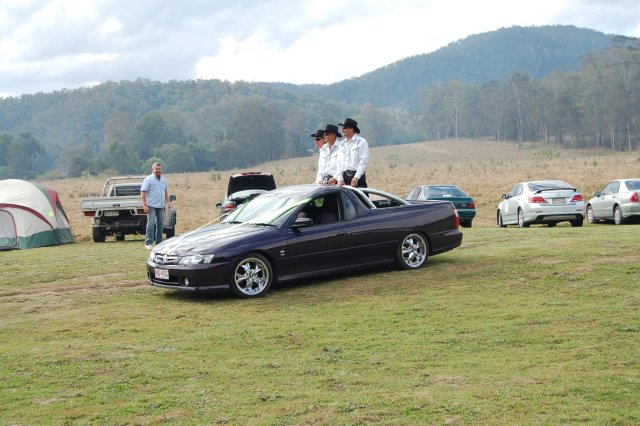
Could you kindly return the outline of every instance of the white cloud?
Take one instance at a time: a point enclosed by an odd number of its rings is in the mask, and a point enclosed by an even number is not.
[[[19,94],[79,87],[87,82],[130,80],[141,78],[163,81],[178,79],[211,78],[252,81],[279,81],[295,83],[330,83],[361,75],[406,57],[431,52],[445,45],[473,34],[495,30],[502,27],[565,24],[631,36],[640,36],[640,3],[636,0],[547,0],[528,1],[492,0],[393,0],[238,0],[182,0],[1,0],[0,6],[0,93]]]

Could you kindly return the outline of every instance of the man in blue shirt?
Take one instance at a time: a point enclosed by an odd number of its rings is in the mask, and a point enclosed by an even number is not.
[[[145,249],[151,249],[154,242],[158,244],[162,241],[162,237],[164,225],[164,212],[165,206],[170,207],[168,188],[168,183],[165,177],[162,176],[162,171],[160,163],[154,163],[151,169],[152,173],[144,179],[141,188],[141,197],[144,207],[144,211],[147,215],[147,223],[145,239]]]

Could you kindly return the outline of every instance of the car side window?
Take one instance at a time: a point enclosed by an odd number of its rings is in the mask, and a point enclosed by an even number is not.
[[[613,193],[613,186],[614,182],[611,182],[604,187],[601,193],[601,195],[608,195]]]
[[[356,209],[353,203],[346,194],[342,193],[341,194],[341,198],[345,220],[351,220],[355,218],[357,214]]]
[[[422,192],[421,187],[416,187],[412,189],[407,197],[407,199],[415,200],[420,198]]]
[[[613,194],[617,194],[619,190],[620,184],[619,182],[613,182],[610,189],[610,193]]]
[[[318,225],[322,225],[336,222],[340,220],[340,210],[338,200],[338,193],[333,193],[318,197],[308,202],[306,205],[298,215],[298,217],[305,217],[313,220],[313,226]]]
[[[522,186],[521,184],[517,184],[512,190],[511,196],[518,196],[522,194]]]

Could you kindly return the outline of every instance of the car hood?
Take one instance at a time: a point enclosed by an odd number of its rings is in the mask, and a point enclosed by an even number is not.
[[[202,254],[207,254],[214,253],[231,245],[236,245],[246,240],[257,239],[261,234],[278,232],[275,228],[248,224],[230,224],[222,223],[220,224],[210,225],[203,227],[197,229],[166,240],[154,248],[154,252],[158,253],[179,255]]]

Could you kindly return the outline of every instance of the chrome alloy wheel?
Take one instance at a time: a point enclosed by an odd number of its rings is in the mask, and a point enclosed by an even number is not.
[[[267,291],[270,286],[272,278],[271,268],[264,256],[256,255],[246,257],[237,264],[234,273],[233,283],[235,292],[243,297],[255,297],[261,295]]]
[[[420,267],[426,261],[428,254],[428,246],[424,238],[418,234],[409,234],[404,239],[401,245],[401,255],[402,261],[407,268],[411,269]]]

